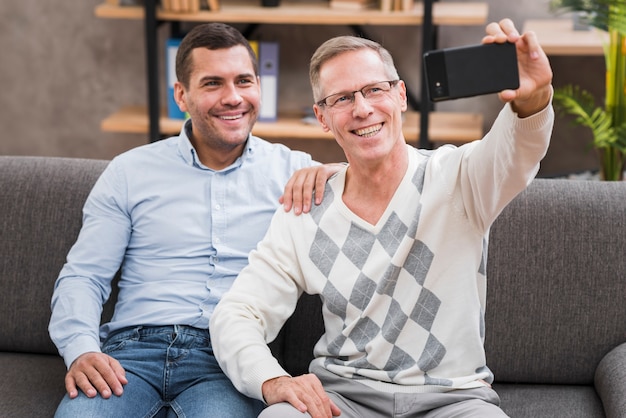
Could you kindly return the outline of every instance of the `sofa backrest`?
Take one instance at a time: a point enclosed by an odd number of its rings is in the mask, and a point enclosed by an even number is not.
[[[487,268],[486,344],[487,363],[498,382],[562,384],[591,384],[597,364],[610,349],[626,341],[626,232],[626,182],[608,182],[537,179],[506,208],[491,228]],[[320,299],[316,296],[303,295],[296,311],[272,346],[273,351],[287,370],[294,374],[305,373],[312,356],[312,347],[324,330],[320,315]]]
[[[597,364],[609,350],[626,341],[626,226],[626,182],[611,182],[538,179],[506,208],[493,226],[490,235],[488,266],[488,295],[486,321],[486,342],[487,362],[499,382],[573,384],[591,384]]]
[[[54,282],[65,261],[67,253],[77,236],[81,225],[82,207],[91,188],[106,165],[107,161],[95,160],[41,157],[0,156],[0,351],[7,351],[56,354],[56,349],[50,340],[47,330],[50,314],[50,301]]]
[[[488,364],[499,382],[591,384],[596,366],[605,353],[626,340],[626,251],[626,182],[603,182],[537,179],[504,210],[491,229],[487,269],[488,279],[486,352]],[[47,332],[53,284],[80,229],[83,202],[108,161],[43,157],[0,157],[0,351],[8,351],[57,354]],[[272,346],[273,351],[291,374],[306,373],[314,344],[323,331],[319,297],[304,295],[296,311]]]

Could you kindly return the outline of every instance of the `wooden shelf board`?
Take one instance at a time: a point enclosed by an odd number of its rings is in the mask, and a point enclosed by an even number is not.
[[[458,144],[480,139],[483,135],[482,125],[483,119],[482,115],[470,113],[442,112],[432,112],[429,116],[429,129],[431,142],[454,143]],[[266,139],[302,139],[333,140],[332,135],[323,131],[319,125],[304,123],[297,117],[280,117],[278,122],[257,122],[253,130],[253,134]],[[142,106],[129,106],[121,109],[102,121],[101,129],[106,132],[117,132],[147,134],[149,129],[149,122],[146,108]],[[419,113],[415,112],[405,112],[404,134],[407,141],[412,142],[417,142],[419,137]],[[174,135],[179,133],[182,125],[182,121],[163,117],[160,120],[160,132],[165,135]]]
[[[575,55],[583,56],[604,55],[603,43],[608,40],[608,34],[605,32],[592,27],[590,30],[573,30],[573,23],[572,19],[547,19],[529,20],[524,23],[524,31],[534,31],[540,44],[547,55],[560,55],[564,56]]]
[[[201,22],[218,21],[228,23],[294,24],[301,25],[305,24],[340,25],[352,24],[357,25],[417,25],[422,23],[423,11],[421,3],[417,3],[412,11],[384,12],[375,9],[355,11],[331,9],[327,1],[298,2],[283,1],[278,8],[265,8],[245,0],[223,0],[220,11],[209,11],[203,10],[197,13],[181,13],[157,11],[158,20]],[[433,4],[433,22],[437,25],[481,25],[487,22],[488,4],[481,2],[438,2]],[[95,16],[102,18],[131,19],[143,19],[145,9],[141,6],[118,6],[106,3],[102,3],[95,8]]]

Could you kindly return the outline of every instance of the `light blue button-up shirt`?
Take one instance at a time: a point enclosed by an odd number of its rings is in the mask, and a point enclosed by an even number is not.
[[[100,350],[100,338],[104,338],[111,332],[128,326],[181,324],[208,329],[210,315],[221,297],[247,262],[248,254],[264,236],[285,185],[295,170],[315,164],[309,155],[250,136],[242,156],[227,168],[217,171],[207,168],[200,163],[187,135],[190,124],[189,120],[180,135],[133,149],[113,159],[91,191],[83,210],[83,227],[56,282],[52,302],[52,315],[49,328],[51,336],[68,366],[82,353]],[[122,265],[122,272],[118,299],[112,320],[100,327],[101,306],[110,296],[112,278]]]

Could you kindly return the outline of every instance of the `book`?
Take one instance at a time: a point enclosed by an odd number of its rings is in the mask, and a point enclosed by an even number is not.
[[[260,41],[258,44],[259,70],[261,93],[261,106],[258,121],[276,121],[278,114],[278,84],[279,62],[279,46],[278,42],[272,42]]]
[[[248,40],[249,43],[257,58],[257,63],[258,65],[259,57],[259,45],[258,41],[254,40]]]
[[[348,10],[364,10],[374,8],[376,4],[374,0],[330,0],[329,5],[331,9]]]
[[[220,10],[220,0],[207,0],[208,8],[211,11],[216,11]]]
[[[197,13],[201,8],[201,4],[200,0],[161,0],[161,6],[162,10],[167,12],[190,13]]]
[[[392,9],[392,0],[380,0],[380,10],[384,12],[390,12]]]
[[[415,9],[415,0],[402,0],[402,10],[405,11],[411,11]]]
[[[177,80],[175,69],[177,51],[182,39],[178,38],[168,38],[166,41],[166,51],[165,60],[166,64],[167,94],[167,114],[170,119],[185,119],[186,117],[185,112],[181,111],[174,98],[174,85]]]

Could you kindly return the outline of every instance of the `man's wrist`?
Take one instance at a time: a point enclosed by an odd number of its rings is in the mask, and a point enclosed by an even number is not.
[[[521,118],[526,118],[542,111],[549,105],[552,98],[553,90],[552,85],[549,85],[537,91],[531,98],[523,101],[515,100],[511,103],[512,110]]]
[[[271,398],[268,402],[268,394],[273,392],[273,386],[280,383],[279,380],[291,379],[292,377],[288,375],[281,375],[283,376],[278,376],[267,380],[262,383],[261,390],[264,402],[269,405],[271,401]]]

